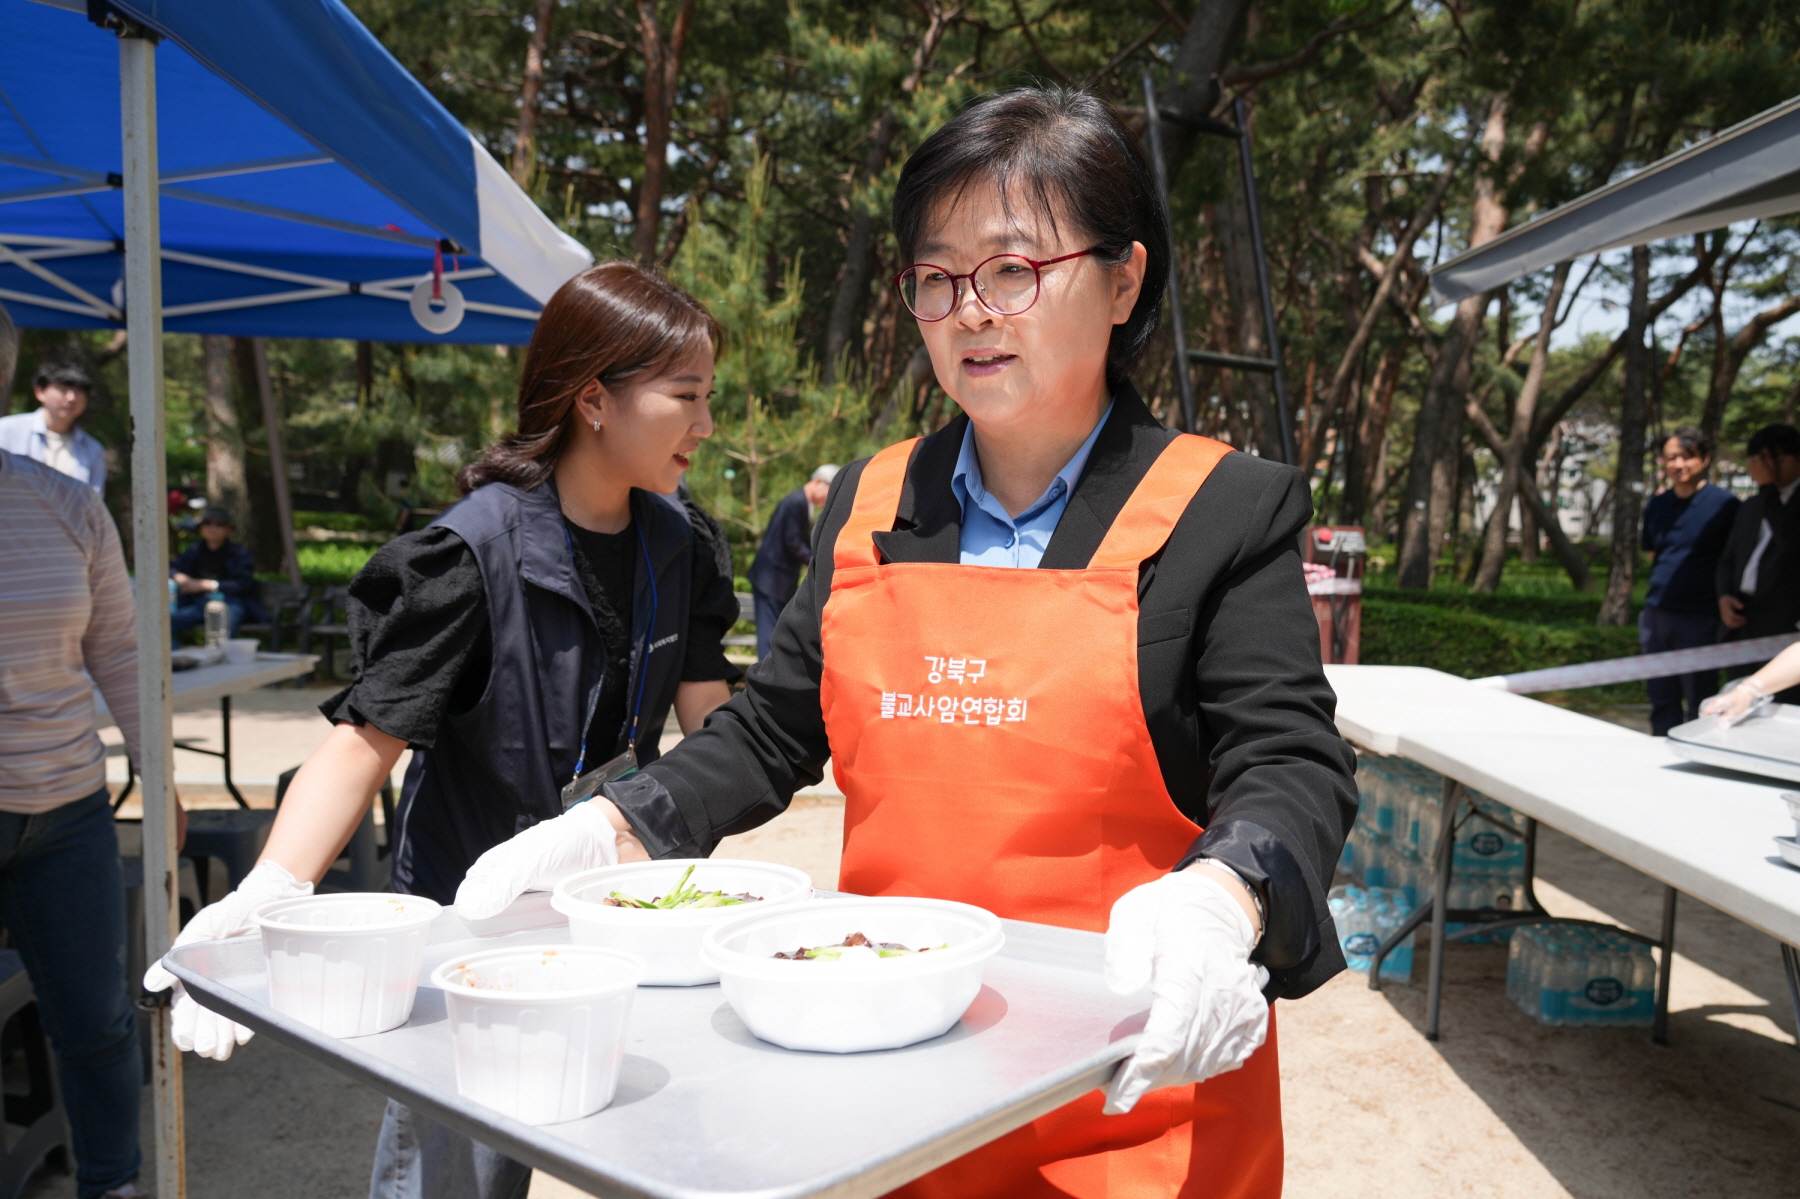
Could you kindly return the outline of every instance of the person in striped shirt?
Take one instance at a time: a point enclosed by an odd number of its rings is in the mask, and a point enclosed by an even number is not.
[[[139,722],[132,591],[115,525],[92,487],[27,458],[0,449],[0,918],[30,977],[58,1064],[82,1199],[148,1199],[135,1180],[141,1165],[138,1125],[141,1072],[136,1020],[123,974],[127,935],[119,849],[105,776],[105,749],[98,737],[94,688],[104,697],[134,759],[138,758]]]

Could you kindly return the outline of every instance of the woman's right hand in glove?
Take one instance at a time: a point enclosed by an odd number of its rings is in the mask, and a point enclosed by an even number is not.
[[[284,899],[311,896],[314,884],[298,880],[278,863],[266,859],[258,864],[229,895],[199,911],[174,940],[174,947],[202,941],[220,940],[255,932],[254,913],[267,904]],[[228,1059],[235,1047],[249,1041],[254,1031],[199,1005],[159,960],[147,971],[142,984],[152,993],[173,987],[173,1037],[178,1048],[220,1061]]]

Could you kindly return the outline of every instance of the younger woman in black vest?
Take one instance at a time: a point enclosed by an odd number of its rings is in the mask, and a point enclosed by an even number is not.
[[[671,706],[685,734],[726,698],[737,671],[723,658],[722,639],[739,614],[730,576],[720,569],[715,527],[673,496],[694,450],[712,431],[709,407],[719,329],[704,307],[658,276],[626,262],[594,267],[566,283],[546,305],[523,360],[517,432],[501,439],[459,477],[467,496],[430,527],[387,543],[351,584],[349,609],[354,683],[320,707],[336,727],[293,779],[259,865],[232,894],[195,916],[176,943],[251,933],[250,912],[273,899],[308,894],[343,849],[404,749],[413,748],[393,837],[393,889],[450,904],[470,865],[486,850],[562,812],[559,792],[577,776],[630,752],[639,764],[653,760]],[[379,1199],[524,1196],[530,1170],[390,1103],[371,1191]],[[177,1045],[222,1060],[252,1032],[200,1007],[177,989],[174,1020]],[[158,966],[145,981],[155,990],[175,982]],[[601,805],[581,805],[578,818],[597,816]]]

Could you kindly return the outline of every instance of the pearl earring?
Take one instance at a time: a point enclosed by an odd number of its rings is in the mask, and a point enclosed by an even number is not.
[[[601,422],[595,419],[592,423],[594,432],[599,433],[601,430]]]

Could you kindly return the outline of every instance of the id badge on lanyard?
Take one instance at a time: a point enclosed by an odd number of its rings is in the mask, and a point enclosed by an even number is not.
[[[565,811],[592,798],[606,784],[627,776],[638,769],[636,750],[645,684],[647,680],[650,654],[657,623],[658,601],[654,567],[650,560],[640,523],[637,531],[651,592],[651,613],[644,641],[644,649],[639,662],[639,682],[630,721],[630,733],[626,750],[612,759],[584,773],[587,745],[587,728],[585,723],[577,762],[571,780],[560,792],[561,809]],[[572,537],[565,524],[565,537],[573,563],[575,552]]]

